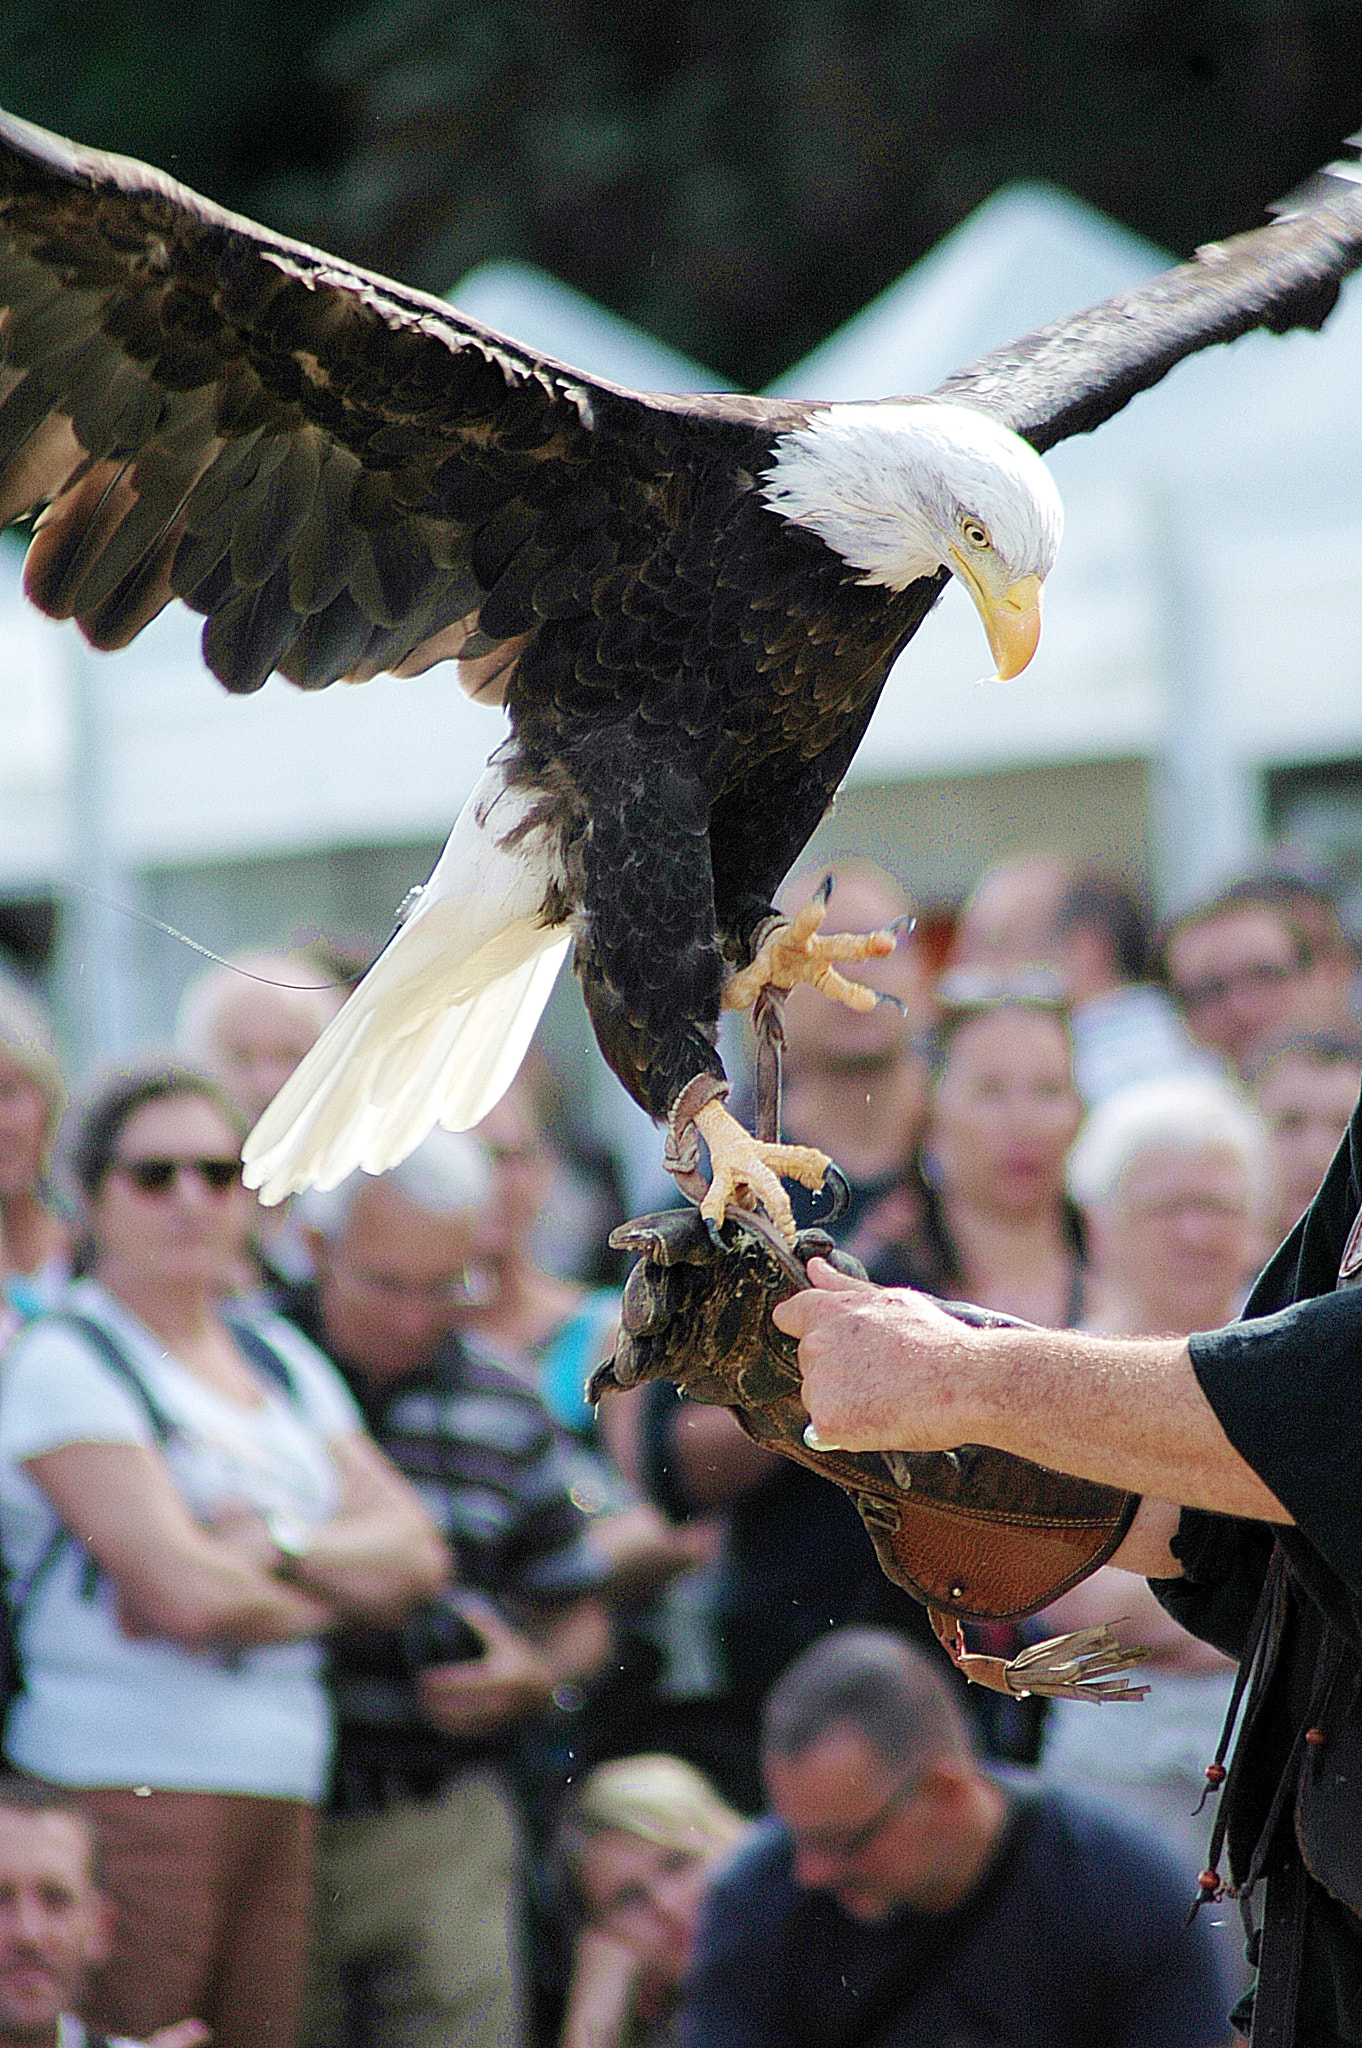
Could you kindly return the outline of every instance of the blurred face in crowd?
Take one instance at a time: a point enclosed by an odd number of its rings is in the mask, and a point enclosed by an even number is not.
[[[968,1773],[963,1766],[942,1763],[906,1776],[877,1753],[851,1725],[838,1722],[795,1757],[768,1753],[762,1762],[770,1803],[793,1837],[795,1882],[803,1889],[828,1893],[851,1918],[873,1924],[910,1905],[924,1911],[944,1910],[955,1901],[961,1882],[957,1837],[953,1822]]]
[[[926,979],[919,950],[907,933],[901,934],[892,955],[846,965],[846,975],[896,999],[896,1003],[883,1003],[866,1012],[854,1011],[806,986],[792,990],[785,1007],[786,1039],[792,1069],[808,1066],[874,1070],[908,1056],[926,1013]],[[904,913],[903,901],[873,875],[853,870],[837,877],[822,930],[825,935],[839,932],[866,933],[886,927]],[[812,873],[794,882],[781,898],[790,912],[800,909],[817,888],[820,878]]]
[[[211,1043],[207,1050],[211,1066],[230,1101],[253,1124],[313,1045],[334,1007],[327,990],[278,988],[242,978],[219,998],[212,1015]]]
[[[50,1109],[46,1096],[22,1065],[0,1045],[0,1199],[34,1190],[40,1180],[47,1137]]]
[[[35,1813],[0,1807],[0,2037],[8,2041],[53,2042],[59,2015],[76,2010],[88,1971],[108,1955],[112,1920],[111,1903],[96,1889],[91,1866],[91,1839],[85,1823],[77,1816],[56,1811]]]
[[[959,922],[951,955],[953,965],[1005,974],[1029,967],[1052,964],[1056,949],[1055,928],[1060,902],[1071,874],[1069,865],[1050,855],[1000,863],[983,876],[965,905]]]
[[[1178,928],[1167,943],[1167,962],[1170,985],[1193,1037],[1242,1069],[1257,1045],[1295,1030],[1325,1028],[1333,1022],[1331,996],[1303,956],[1301,941],[1292,929],[1270,906],[1249,905]]]
[[[652,1982],[660,1988],[678,1989],[688,1967],[713,1864],[723,1852],[717,1848],[706,1851],[644,1840],[623,1830],[607,1830],[588,1838],[578,1860],[578,1878],[591,1923],[629,1948],[647,1964]]]
[[[1314,1197],[1333,1158],[1358,1097],[1360,1073],[1358,1063],[1351,1059],[1320,1060],[1300,1052],[1286,1051],[1274,1057],[1261,1074],[1256,1089],[1257,1104],[1269,1130],[1276,1167],[1280,1202],[1275,1221],[1278,1238],[1286,1236]]]
[[[1152,1144],[1134,1157],[1122,1174],[1111,1202],[1094,1211],[1090,1219],[1093,1263],[1099,1281],[1109,1282],[1137,1327],[1131,1334],[1185,1335],[1201,1329],[1217,1328],[1231,1319],[1254,1266],[1259,1245],[1248,1173],[1242,1158],[1227,1146],[1207,1145],[1189,1149]]]
[[[555,1168],[553,1154],[541,1132],[531,1095],[524,1087],[515,1084],[473,1133],[488,1158],[492,1174],[491,1191],[477,1218],[476,1252],[479,1260],[494,1265],[519,1250],[527,1253],[536,1223],[551,1192]]]
[[[981,1011],[955,1026],[937,1084],[929,1123],[928,1146],[942,1191],[993,1214],[1021,1217],[1035,1214],[1061,1199],[1066,1158],[1083,1113],[1074,1083],[1067,1029],[1056,1013],[1015,1003]]]
[[[112,1161],[89,1206],[98,1276],[113,1288],[148,1285],[223,1288],[231,1282],[243,1253],[254,1202],[241,1183],[238,1131],[213,1101],[187,1093],[144,1102],[126,1118],[114,1141]]]
[[[310,1234],[316,1263],[322,1321],[327,1342],[349,1363],[376,1381],[394,1380],[426,1369],[468,1295],[468,1268],[475,1249],[475,1218],[470,1211],[442,1217],[425,1212],[380,1178],[366,1183],[356,1194],[342,1228],[333,1239]]]

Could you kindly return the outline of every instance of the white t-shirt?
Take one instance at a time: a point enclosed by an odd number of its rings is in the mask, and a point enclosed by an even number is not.
[[[28,1602],[23,1590],[60,1524],[46,1496],[21,1468],[23,1461],[74,1442],[146,1444],[161,1453],[191,1513],[203,1520],[234,1505],[320,1525],[338,1510],[339,1480],[327,1445],[362,1426],[355,1404],[332,1367],[291,1325],[274,1316],[251,1319],[288,1366],[297,1399],[261,1375],[264,1400],[250,1409],[217,1393],[180,1365],[148,1330],[96,1283],[84,1280],[70,1290],[62,1306],[99,1321],[115,1339],[173,1429],[162,1447],[143,1405],[81,1333],[54,1322],[36,1321],[13,1343],[0,1368],[0,1545],[23,1609],[18,1633],[26,1686],[11,1708],[5,1747],[14,1764],[61,1784],[230,1792],[314,1800],[322,1793],[332,1729],[316,1642],[300,1641],[241,1651],[190,1651],[166,1640],[130,1641],[118,1629],[114,1591],[77,1543],[65,1542]]]

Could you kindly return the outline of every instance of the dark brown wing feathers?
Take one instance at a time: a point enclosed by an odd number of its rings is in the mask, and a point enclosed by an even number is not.
[[[991,353],[946,381],[936,394],[980,407],[1012,427],[1042,452],[1073,434],[1092,431],[1190,354],[1262,327],[1277,333],[1321,326],[1336,302],[1342,280],[1362,263],[1362,185],[1333,178],[1316,208],[1200,250],[1195,257],[1143,286]]]
[[[655,444],[642,463],[614,459],[612,438],[591,430],[605,406],[615,420],[668,420],[672,443],[713,435],[722,405],[692,420],[598,384],[460,319],[446,307],[237,221],[143,167],[75,150],[20,123],[0,124],[0,274],[5,312],[0,380],[0,516],[40,515],[25,577],[31,597],[54,617],[76,617],[96,646],[122,646],[174,595],[207,613],[205,657],[231,689],[254,690],[276,666],[305,688],[466,655],[479,693],[500,698],[524,640],[544,619],[591,607],[593,588],[616,569],[624,530],[646,554],[668,481]]]

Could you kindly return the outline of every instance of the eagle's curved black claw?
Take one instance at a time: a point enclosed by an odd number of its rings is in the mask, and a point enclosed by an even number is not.
[[[830,1194],[832,1207],[820,1221],[825,1226],[839,1221],[849,1208],[851,1200],[850,1185],[844,1173],[835,1163],[830,1161],[824,1173],[823,1191]]]

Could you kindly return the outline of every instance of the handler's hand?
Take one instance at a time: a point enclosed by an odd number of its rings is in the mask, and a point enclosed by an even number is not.
[[[798,1341],[803,1401],[811,1419],[811,1449],[944,1451],[971,1440],[962,1389],[979,1348],[980,1333],[944,1313],[926,1297],[904,1288],[883,1288],[840,1272],[816,1257],[807,1266],[811,1287],[780,1302],[772,1313],[775,1326]]]

